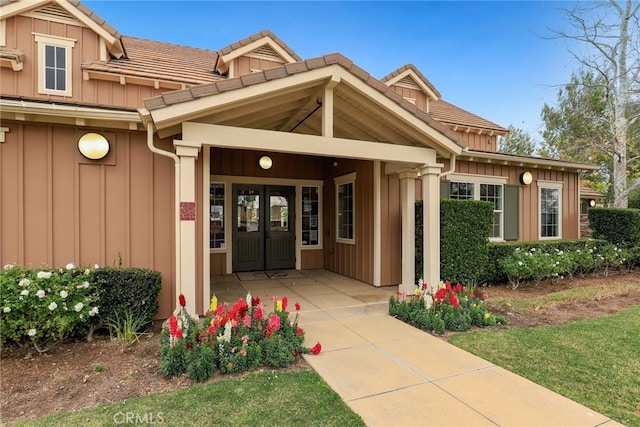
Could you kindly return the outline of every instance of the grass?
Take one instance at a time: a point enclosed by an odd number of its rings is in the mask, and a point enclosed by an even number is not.
[[[489,299],[487,302],[489,309],[502,308],[524,314],[546,308],[553,308],[568,303],[592,301],[617,296],[628,294],[631,290],[638,289],[638,283],[634,282],[630,282],[613,284],[578,287],[562,291],[555,292],[538,297],[530,298],[511,298],[497,297]]]
[[[640,426],[640,327],[640,306],[629,308],[611,316],[596,318],[554,326],[529,329],[493,330],[453,335],[449,341],[455,345],[535,382],[629,426]]]
[[[349,408],[315,371],[311,370],[296,371],[265,371],[194,386],[169,393],[155,394],[114,404],[103,405],[80,411],[53,415],[14,425],[45,426],[67,426],[71,425],[94,426],[111,426],[115,424],[161,424],[175,426],[275,425],[282,426],[364,426],[362,419]]]

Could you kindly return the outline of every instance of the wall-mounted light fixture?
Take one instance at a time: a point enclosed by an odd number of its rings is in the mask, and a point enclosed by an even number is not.
[[[273,163],[272,159],[268,156],[262,156],[259,160],[259,165],[262,169],[267,170],[271,168]]]
[[[596,206],[596,201],[593,199],[592,198],[589,202],[589,206],[592,207],[592,208]]]
[[[82,135],[78,141],[78,148],[81,154],[88,159],[93,160],[99,160],[105,158],[109,152],[110,148],[108,140],[103,135],[96,133],[87,133]]]
[[[524,185],[529,185],[532,183],[533,179],[532,173],[528,171],[524,171],[526,172],[521,173],[520,178],[520,183]]]

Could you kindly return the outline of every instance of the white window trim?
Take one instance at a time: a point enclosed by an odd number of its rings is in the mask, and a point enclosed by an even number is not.
[[[564,183],[557,181],[537,180],[538,194],[538,240],[562,240],[562,219],[563,215],[562,210],[562,192]],[[548,189],[558,189],[558,236],[550,237],[542,237],[541,208],[541,191],[543,188]]]
[[[72,95],[72,72],[73,68],[72,59],[72,50],[75,46],[76,40],[74,39],[60,37],[36,33],[32,33],[37,44],[38,60],[37,59],[38,92],[42,94],[46,94],[71,97]],[[53,46],[65,48],[66,73],[65,80],[65,91],[47,89],[45,86],[45,46]]]
[[[301,250],[313,250],[322,249],[323,245],[322,246],[323,239],[322,234],[322,190],[323,188],[321,184],[301,184],[295,188],[300,190],[300,197],[296,193],[297,200],[298,198],[300,204],[299,209],[300,215],[300,226],[298,230],[300,238],[300,242]],[[318,188],[318,243],[314,245],[303,245],[302,242],[302,218],[301,218],[304,213],[303,211],[304,207],[302,197],[302,187],[311,187]]]
[[[209,190],[211,184],[215,184],[222,185],[224,189],[224,205],[223,209],[224,225],[224,247],[220,248],[211,248],[209,242],[209,253],[224,253],[227,251],[228,239],[227,217],[228,187],[227,183],[223,181],[219,181],[209,181]],[[211,204],[209,200],[209,211],[208,215],[210,216]],[[210,197],[209,193],[207,196]]]
[[[0,46],[5,47],[6,45],[6,20],[1,18],[0,23]]]
[[[356,173],[354,172],[349,174],[343,175],[339,177],[334,178],[335,189],[336,215],[336,243],[350,244],[355,245],[356,233],[356,188],[355,184],[356,178]],[[338,235],[339,231],[338,212],[338,186],[348,184],[350,183],[353,185],[353,207],[352,211],[353,221],[352,225],[353,229],[353,238],[351,239],[340,238]]]
[[[489,237],[489,241],[504,241],[504,187],[508,182],[508,177],[494,176],[471,174],[454,174],[456,173],[448,175],[447,179],[452,182],[474,183],[474,189],[473,200],[480,200],[480,184],[502,185],[502,211],[500,229],[500,237]]]

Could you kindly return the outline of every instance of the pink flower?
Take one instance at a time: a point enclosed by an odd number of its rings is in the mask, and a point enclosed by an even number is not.
[[[280,318],[279,316],[275,314],[271,314],[269,318],[268,325],[267,327],[269,331],[274,332],[274,331],[278,331],[280,328]]]
[[[184,295],[182,294],[180,294],[179,297],[179,302],[180,306],[185,307],[186,305],[186,300]]]
[[[244,325],[246,328],[250,328],[251,326],[251,317],[248,315],[247,314],[244,318]]]
[[[247,351],[244,349],[243,348],[240,352],[240,354],[244,357],[248,356],[247,355]]]
[[[321,351],[322,348],[320,343],[318,341],[317,344],[313,346],[310,350],[311,354],[316,355],[318,355]]]
[[[243,344],[246,345],[249,339],[249,336],[247,335],[245,335],[241,337]]]

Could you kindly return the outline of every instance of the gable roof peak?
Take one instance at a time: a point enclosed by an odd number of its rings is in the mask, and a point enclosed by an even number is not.
[[[268,46],[272,51],[286,63],[299,62],[303,60],[293,50],[270,30],[266,29],[231,44],[221,49],[217,52],[219,56],[215,69],[222,74],[226,73],[229,68],[229,63],[233,60],[239,57],[250,53],[264,46]]]
[[[416,66],[411,63],[407,63],[381,79],[387,86],[391,86],[400,82],[406,78],[412,79],[421,90],[432,100],[437,100],[441,98],[441,95],[435,87],[420,71]]]

